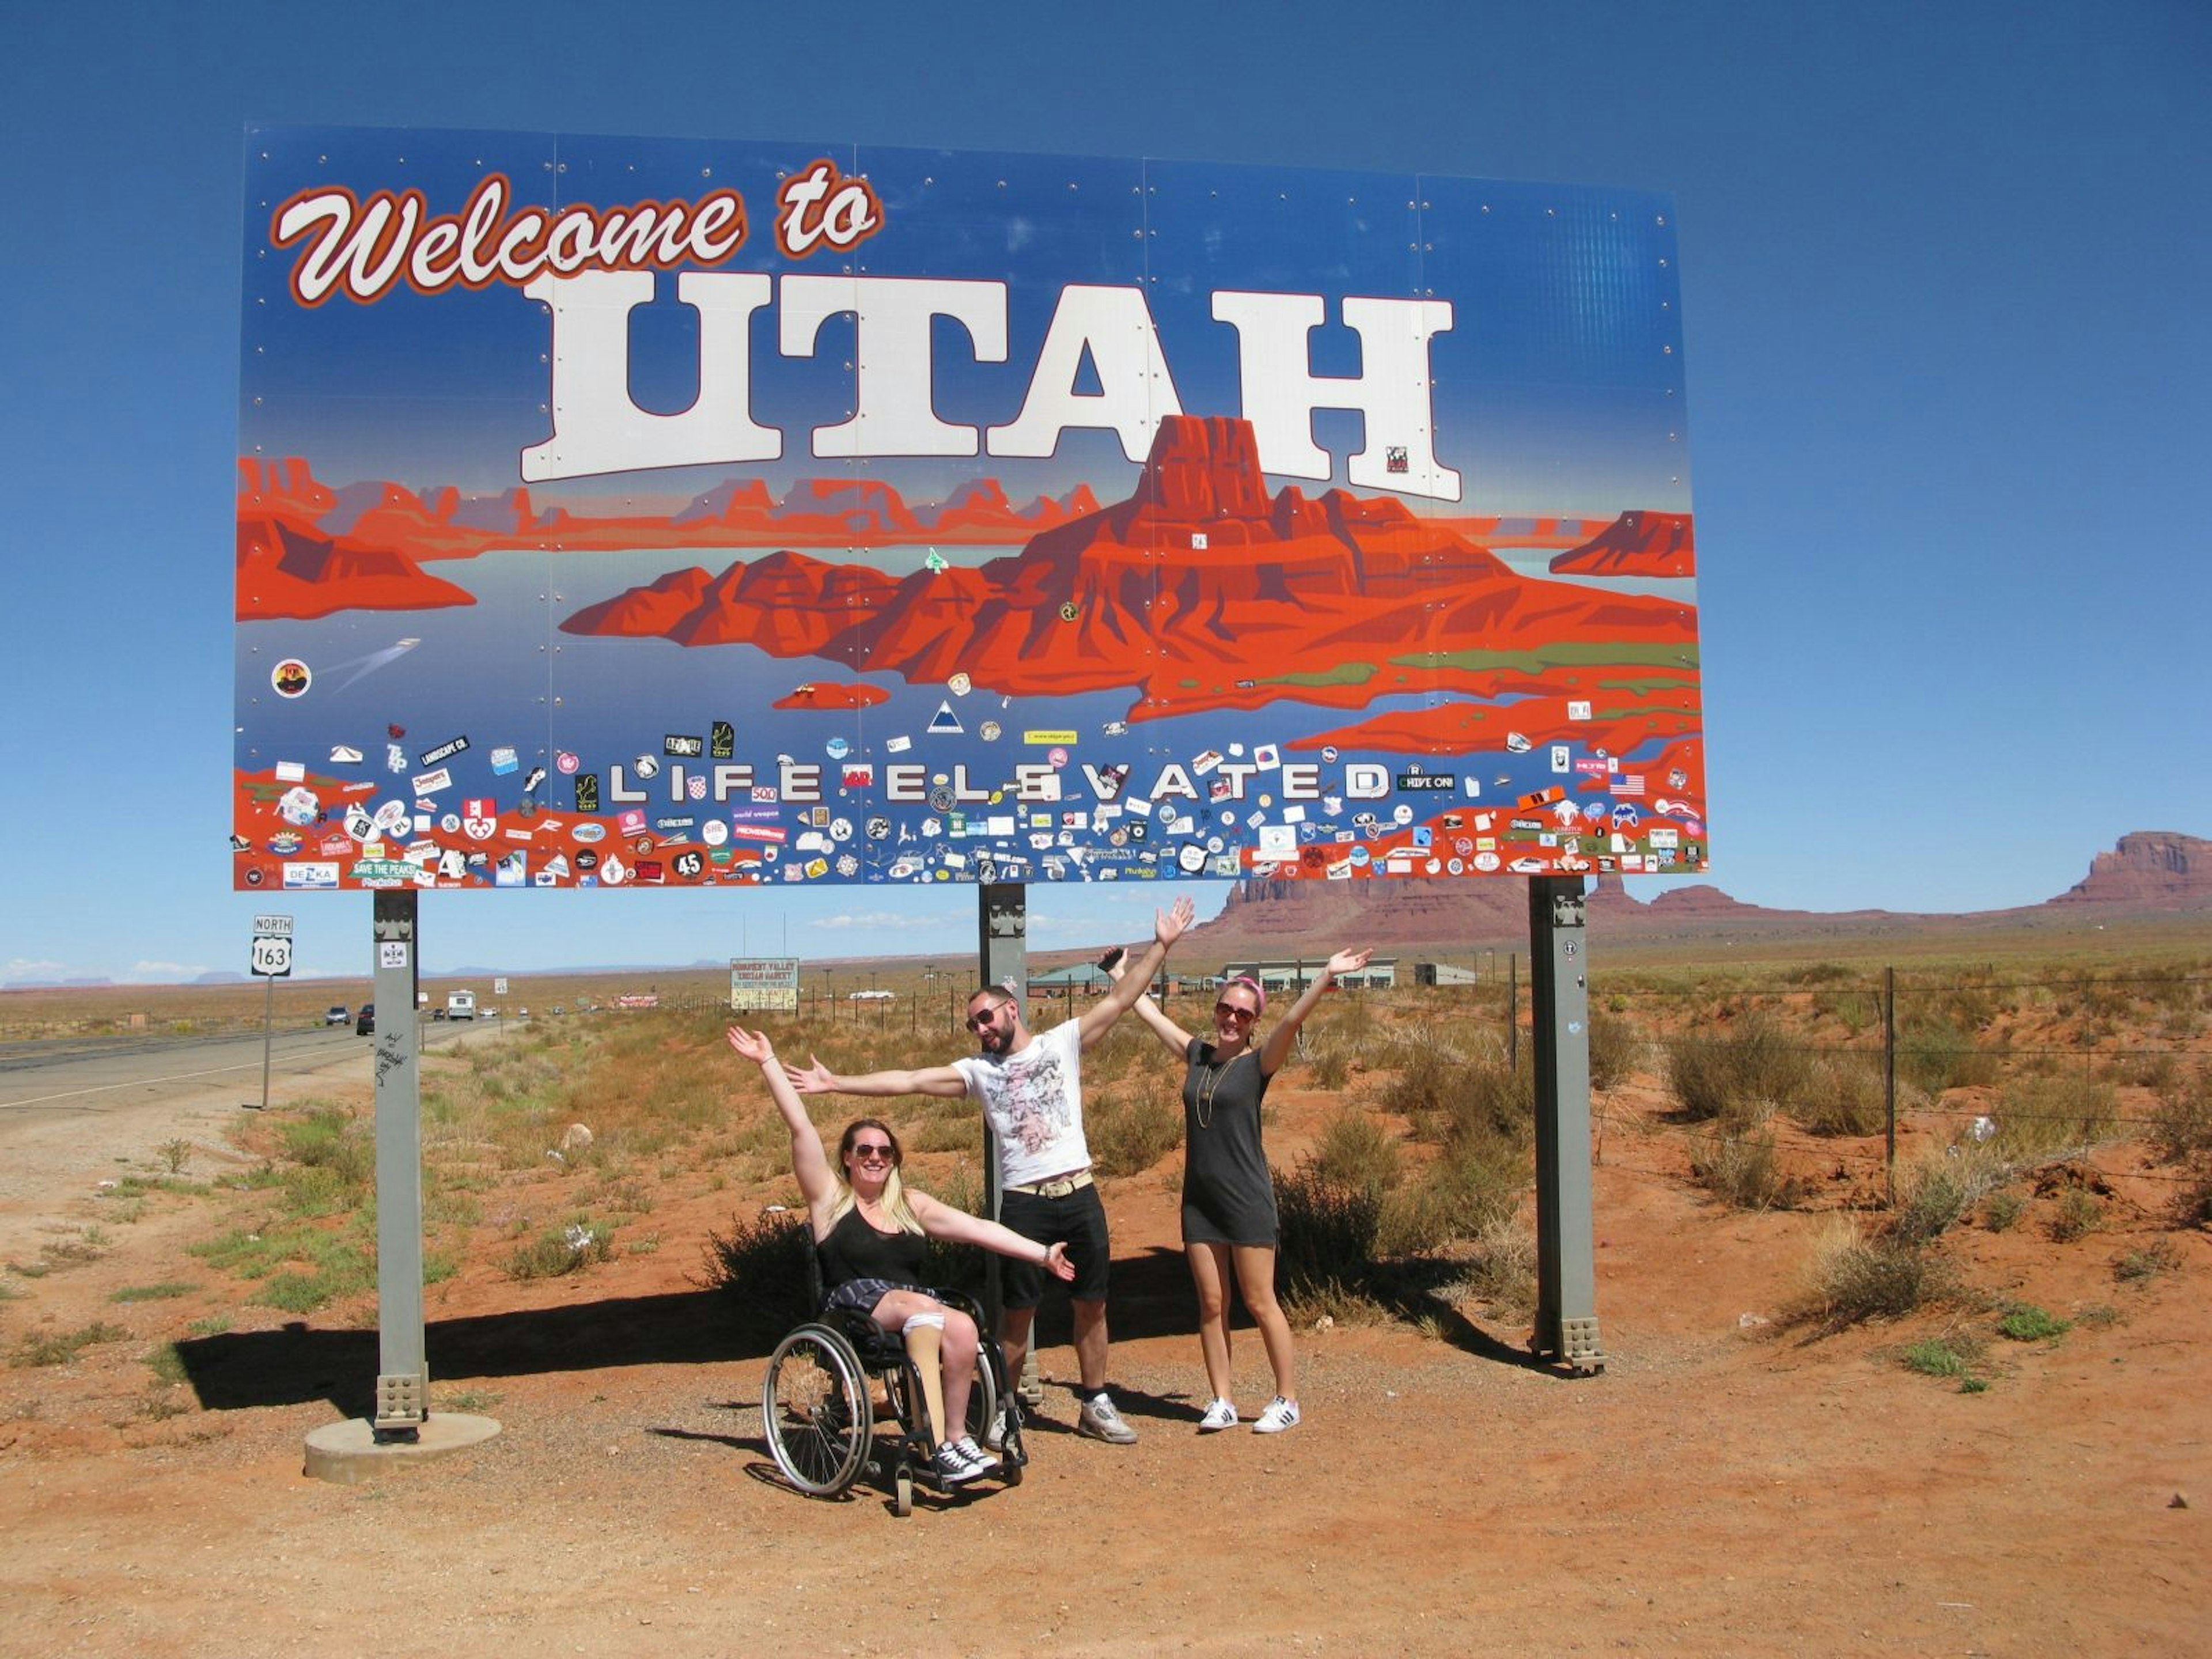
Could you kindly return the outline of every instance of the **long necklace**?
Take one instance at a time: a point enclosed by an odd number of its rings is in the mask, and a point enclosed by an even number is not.
[[[1203,1129],[1210,1128],[1212,1121],[1214,1093],[1218,1083],[1237,1060],[1243,1056],[1240,1053],[1218,1066],[1201,1066],[1200,1085],[1194,1109],[1198,1128]]]

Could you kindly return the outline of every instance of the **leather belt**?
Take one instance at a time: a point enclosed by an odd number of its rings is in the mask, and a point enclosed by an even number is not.
[[[1034,1182],[1010,1184],[1004,1190],[1051,1199],[1064,1198],[1080,1189],[1094,1184],[1092,1174],[1088,1169],[1072,1176]]]

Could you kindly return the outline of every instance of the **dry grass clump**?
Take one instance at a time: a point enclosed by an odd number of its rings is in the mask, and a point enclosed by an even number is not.
[[[1929,1243],[1973,1212],[1984,1198],[1998,1193],[2013,1176],[2014,1165],[1994,1144],[1966,1139],[1948,1148],[1944,1153],[1919,1160],[1905,1170],[1898,1205],[1890,1218],[1888,1230],[1892,1237],[1912,1246]]]
[[[1694,1180],[1735,1208],[1756,1211],[1793,1208],[1803,1197],[1803,1183],[1783,1171],[1778,1157],[1775,1131],[1769,1126],[1732,1132],[1723,1128],[1710,1135],[1693,1138],[1690,1147],[1691,1174]]]
[[[1839,1218],[1816,1236],[1794,1317],[1830,1334],[1869,1320],[1898,1317],[1957,1296],[1960,1286],[1950,1264],[1917,1245],[1891,1237],[1866,1237],[1849,1218]]]
[[[2000,1056],[1980,1047],[1974,1034],[1981,1020],[1955,1006],[1900,1020],[1897,1038],[1896,1065],[1900,1080],[1931,1097],[1954,1087],[1988,1086],[1998,1080]]]
[[[2063,1073],[2016,1077],[2007,1081],[1998,1091],[1990,1112],[1996,1125],[1993,1145],[2007,1158],[2027,1163],[2086,1147],[2112,1138],[2118,1126],[2116,1096],[2112,1084],[2069,1069]]]
[[[1618,1087],[1644,1063],[1650,1044],[1642,1029],[1632,1020],[1595,1006],[1590,1011],[1588,1030],[1588,1053],[1590,1085],[1594,1091],[1606,1091]]]
[[[1109,1176],[1136,1174],[1147,1170],[1180,1146],[1184,1128],[1180,1091],[1168,1072],[1154,1067],[1089,1096],[1085,1110],[1085,1133],[1097,1173]],[[975,1109],[962,1101],[972,1128]]]
[[[1790,1116],[1809,1133],[1825,1137],[1861,1137],[1881,1131],[1887,1118],[1884,1081],[1876,1056],[1864,1052],[1844,1051],[1819,1056],[1810,1066],[1802,1088],[1789,1107]]]
[[[1667,1044],[1668,1082],[1682,1116],[1694,1122],[1720,1122],[1731,1133],[1741,1134],[1757,1129],[1776,1109],[1787,1106],[1802,1092],[1813,1070],[1808,1052],[1768,1015],[1756,1010],[1738,1018],[1731,1028],[1716,1034],[1674,1038]]]

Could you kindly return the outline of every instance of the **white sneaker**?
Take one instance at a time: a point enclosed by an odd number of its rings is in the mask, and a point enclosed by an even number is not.
[[[1138,1437],[1136,1431],[1123,1420],[1109,1395],[1102,1391],[1084,1402],[1078,1415],[1077,1431],[1079,1434],[1119,1444],[1134,1443]]]
[[[1272,1400],[1253,1425],[1255,1433],[1278,1433],[1296,1426],[1300,1421],[1299,1407],[1296,1402],[1278,1396]]]
[[[1208,1406],[1198,1426],[1198,1431],[1201,1433],[1216,1432],[1236,1426],[1240,1421],[1235,1405],[1226,1398],[1216,1398]]]
[[[994,1451],[1004,1449],[1009,1429],[1009,1419],[1006,1407],[1002,1403],[993,1415],[983,1436],[983,1444]]]

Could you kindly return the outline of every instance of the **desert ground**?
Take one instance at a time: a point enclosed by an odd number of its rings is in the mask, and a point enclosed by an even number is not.
[[[532,1653],[1559,1653],[2053,1655],[2212,1652],[2212,1233],[2172,1221],[2175,1176],[2125,1133],[2021,1179],[2008,1225],[1960,1221],[1942,1243],[1967,1290],[1906,1315],[1829,1329],[1806,1315],[1808,1272],[1824,1234],[1883,1224],[1881,1137],[1817,1139],[1785,1128],[1780,1151],[1802,1178],[1788,1207],[1736,1208],[1692,1177],[1695,1150],[1651,1064],[1599,1094],[1594,1140],[1601,1374],[1570,1378],[1530,1359],[1526,1308],[1463,1296],[1425,1319],[1300,1315],[1302,1427],[1276,1437],[1194,1432],[1205,1395],[1172,1189],[1180,1152],[1103,1184],[1115,1237],[1113,1381],[1140,1442],[1125,1449],[1077,1438],[1065,1322],[1044,1322],[1046,1401],[1024,1483],[919,1499],[904,1519],[869,1485],[829,1503],[789,1492],[768,1460],[758,1405],[767,1346],[702,1279],[705,1239],[788,1192],[771,1162],[711,1134],[626,1168],[623,1243],[579,1272],[516,1278],[507,1242],[574,1199],[576,1176],[550,1164],[485,1176],[479,1212],[428,1297],[434,1408],[496,1418],[489,1443],[352,1486],[302,1476],[305,1437],[363,1408],[377,1366],[374,1290],[293,1313],[190,1247],[256,1226],[286,1123],[368,1112],[367,1043],[277,1078],[270,1113],[246,1109],[234,1077],[143,1105],[0,1116],[0,1653],[123,1655]],[[1281,1167],[1317,1144],[1346,1096],[1294,1064],[1271,1096],[1270,1153]],[[1269,1392],[1256,1336],[1240,1326],[1236,1363],[1248,1416]],[[769,1109],[734,1067],[713,1113],[750,1126]],[[1965,1376],[1922,1374],[1899,1357],[1928,1342],[1966,1357]],[[1907,1125],[1907,1153],[1938,1157],[1957,1114]],[[2031,1304],[2062,1332],[2009,1341],[2001,1313]],[[2057,1225],[2069,1190],[2097,1194],[2094,1229]],[[465,1053],[426,1062],[426,1079],[470,1066]]]

